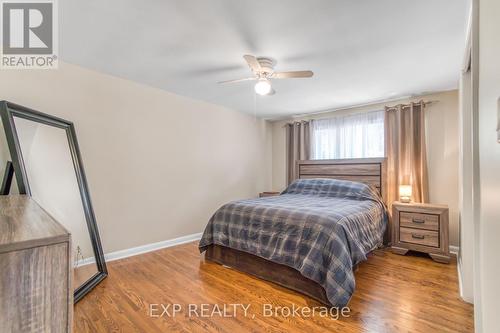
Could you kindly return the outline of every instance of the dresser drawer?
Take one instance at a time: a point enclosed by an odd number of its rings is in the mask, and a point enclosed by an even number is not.
[[[421,213],[405,212],[400,212],[400,227],[407,227],[421,229],[439,231],[439,216],[437,215]]]
[[[439,248],[439,233],[436,231],[425,230],[421,229],[421,230],[410,228],[400,227],[400,241],[402,242],[416,244],[433,247]]]

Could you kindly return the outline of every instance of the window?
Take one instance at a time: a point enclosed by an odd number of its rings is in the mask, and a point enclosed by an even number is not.
[[[371,157],[384,157],[384,110],[366,113],[311,121],[312,143],[312,159],[318,159],[366,158]]]

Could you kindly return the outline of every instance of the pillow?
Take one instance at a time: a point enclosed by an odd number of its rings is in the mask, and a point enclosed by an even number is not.
[[[281,194],[294,194],[313,195],[323,197],[330,197],[347,198],[357,200],[372,200],[380,202],[381,200],[380,196],[376,188],[363,183],[344,180],[320,178],[316,178],[312,179],[299,179],[290,184]]]

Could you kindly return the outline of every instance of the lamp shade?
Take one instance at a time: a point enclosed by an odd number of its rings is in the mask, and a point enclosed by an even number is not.
[[[399,191],[400,201],[403,202],[407,203],[411,201],[410,200],[412,195],[412,186],[410,185],[400,185],[399,187]]]

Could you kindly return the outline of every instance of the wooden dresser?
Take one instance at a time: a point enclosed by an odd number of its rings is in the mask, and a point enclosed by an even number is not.
[[[410,250],[428,253],[436,262],[449,263],[450,259],[449,246],[449,225],[448,218],[449,212],[447,206],[443,205],[424,204],[395,202],[392,207],[393,213],[392,252],[404,255]]]
[[[37,204],[27,196],[0,196],[0,332],[4,333],[11,332],[70,332],[72,325],[73,297],[73,290],[71,286],[72,272],[72,265],[70,235],[67,230],[54,220]]]

